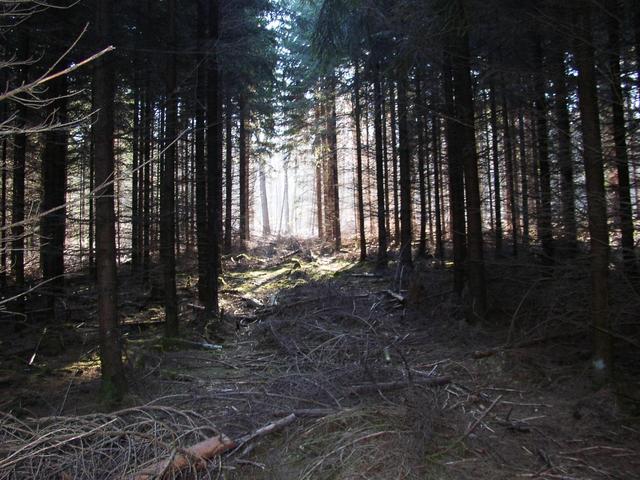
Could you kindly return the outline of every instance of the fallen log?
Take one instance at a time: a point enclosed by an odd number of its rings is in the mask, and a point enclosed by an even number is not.
[[[226,452],[236,449],[255,439],[277,431],[294,422],[297,417],[294,413],[272,422],[259,429],[236,440],[231,439],[223,434],[209,438],[183,450],[167,459],[157,462],[132,476],[132,480],[146,480],[174,478],[177,473],[188,468],[202,469],[206,467],[207,461]]]
[[[440,376],[436,377],[418,378],[410,382],[408,381],[403,381],[385,382],[368,384],[356,385],[351,387],[351,393],[355,395],[374,393],[381,391],[397,390],[407,388],[412,385],[435,386],[440,386],[445,385],[451,382],[451,378],[447,376]]]

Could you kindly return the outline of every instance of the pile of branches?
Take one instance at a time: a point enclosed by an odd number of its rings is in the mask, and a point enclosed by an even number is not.
[[[123,410],[109,414],[96,414],[78,417],[53,417],[25,420],[21,420],[9,414],[0,414],[0,479],[42,478],[67,480],[80,479],[136,478],[139,473],[163,460],[182,454],[177,445],[190,445],[219,434],[215,426],[206,418],[193,411],[183,411],[164,406],[149,405]]]

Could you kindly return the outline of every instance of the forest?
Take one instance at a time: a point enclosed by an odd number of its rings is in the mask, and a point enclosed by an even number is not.
[[[27,479],[302,479],[631,479],[640,477],[640,266],[637,257],[640,221],[640,1],[619,0],[0,0],[0,480]]]

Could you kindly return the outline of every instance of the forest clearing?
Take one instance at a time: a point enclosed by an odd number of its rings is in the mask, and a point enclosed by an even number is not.
[[[0,0],[0,480],[339,479],[640,479],[640,267],[637,256],[640,219],[640,1],[624,0]]]

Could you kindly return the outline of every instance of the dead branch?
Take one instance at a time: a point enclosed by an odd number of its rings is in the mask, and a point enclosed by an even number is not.
[[[407,388],[412,385],[435,386],[440,386],[445,385],[451,382],[451,378],[447,376],[441,376],[437,377],[432,377],[416,379],[411,382],[407,381],[387,382],[372,384],[355,385],[351,387],[351,392],[356,395],[363,394],[374,393],[380,391],[386,391],[397,390]]]

